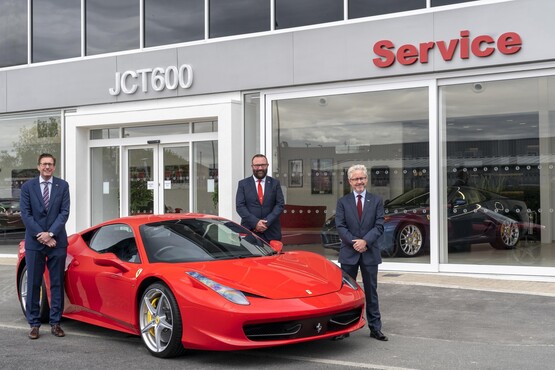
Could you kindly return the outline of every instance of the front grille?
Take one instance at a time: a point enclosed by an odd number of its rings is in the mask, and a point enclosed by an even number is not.
[[[332,332],[340,331],[356,324],[361,318],[362,307],[356,309],[325,316],[296,320],[249,325],[244,326],[245,335],[251,340],[256,341],[264,341],[303,338],[317,336]]]
[[[341,242],[338,234],[336,233],[327,233],[323,232],[322,234],[321,232],[322,243],[324,247],[335,246],[339,247],[340,243]]]

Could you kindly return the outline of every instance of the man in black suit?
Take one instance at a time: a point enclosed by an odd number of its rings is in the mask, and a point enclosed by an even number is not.
[[[267,175],[268,163],[266,156],[262,154],[256,154],[252,159],[251,164],[253,175],[239,181],[236,197],[236,210],[241,218],[241,224],[248,229],[253,231],[259,236],[267,241],[274,240],[281,240],[281,233],[280,216],[284,208],[284,196],[279,181]]]
[[[356,279],[360,267],[366,298],[366,315],[371,337],[383,341],[389,340],[381,331],[382,326],[377,291],[378,264],[382,263],[380,249],[378,244],[384,230],[384,213],[383,200],[377,195],[369,193],[366,189],[368,178],[366,166],[360,164],[349,167],[347,175],[353,191],[338,200],[336,210],[336,226],[341,242],[339,257],[341,268],[349,274],[352,278]]]
[[[68,242],[65,226],[69,216],[70,206],[69,186],[67,182],[59,178],[52,176],[55,170],[56,160],[51,154],[44,153],[39,156],[38,163],[39,176],[29,180],[22,185],[20,200],[21,216],[26,228],[25,233],[25,257],[27,268],[27,283],[26,314],[31,330],[28,336],[31,340],[39,338],[40,316],[40,298],[42,281],[46,265],[48,269],[50,281],[50,311],[49,322],[51,326],[51,333],[57,337],[63,337],[65,334],[60,325],[64,302],[64,276]]]

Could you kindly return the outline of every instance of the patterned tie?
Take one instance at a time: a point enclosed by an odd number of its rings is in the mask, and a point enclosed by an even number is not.
[[[360,195],[357,195],[358,200],[357,201],[357,209],[359,220],[361,219],[362,213],[362,203],[361,198],[362,200],[362,195],[358,194]]]
[[[258,183],[258,198],[261,205],[263,204],[263,191],[261,183],[261,181],[259,178]]]
[[[48,209],[49,203],[49,183],[45,181],[41,183],[44,185],[43,194],[43,199],[45,208]]]

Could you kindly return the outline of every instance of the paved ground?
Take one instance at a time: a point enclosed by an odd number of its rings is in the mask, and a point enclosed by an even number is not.
[[[0,256],[0,305],[2,312],[0,319],[0,354],[2,369],[73,369],[77,368],[98,369],[143,369],[148,366],[163,369],[190,368],[207,370],[226,369],[269,369],[284,370],[300,368],[307,370],[362,368],[388,370],[429,369],[448,370],[486,369],[497,370],[535,370],[554,369],[555,327],[555,282],[524,281],[428,273],[380,272],[379,291],[384,333],[390,337],[389,342],[380,342],[369,338],[367,328],[354,332],[350,338],[339,342],[319,341],[290,346],[247,351],[223,352],[196,351],[174,360],[158,360],[148,354],[139,337],[134,337],[70,320],[64,320],[63,324],[67,337],[59,339],[46,334],[36,341],[27,340],[28,328],[16,298],[14,279],[15,258]]]

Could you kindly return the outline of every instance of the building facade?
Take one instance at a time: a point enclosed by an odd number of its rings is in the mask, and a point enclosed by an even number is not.
[[[48,150],[59,158],[57,173],[71,184],[72,207],[67,231],[73,232],[114,217],[143,213],[190,212],[213,213],[239,221],[234,205],[237,182],[250,174],[250,157],[259,151],[268,155],[271,174],[281,181],[287,204],[283,217],[284,243],[289,249],[307,249],[337,259],[337,242],[333,216],[337,199],[350,191],[345,172],[350,165],[363,162],[369,170],[369,189],[386,199],[386,229],[382,245],[384,258],[383,270],[489,274],[555,279],[555,147],[555,50],[551,48],[555,25],[550,19],[555,10],[552,0],[404,1],[319,0],[315,1],[257,0],[126,1],[92,0],[30,0],[2,2],[0,13],[0,128],[4,131],[0,152],[0,224],[3,238],[19,238],[21,230],[17,201],[21,183],[35,174],[37,155]]]

